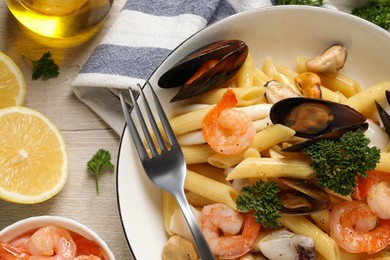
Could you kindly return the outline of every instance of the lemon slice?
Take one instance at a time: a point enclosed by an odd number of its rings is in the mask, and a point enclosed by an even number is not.
[[[29,204],[41,202],[50,198],[59,192],[63,187],[67,179],[68,171],[68,156],[65,142],[60,132],[47,117],[35,110],[23,107],[11,107],[0,109],[0,199],[6,200],[11,202]]]
[[[23,75],[18,67],[11,58],[4,54],[5,53],[0,52],[0,109],[11,106],[19,106],[23,105],[25,98],[26,90],[26,86],[25,81]]]

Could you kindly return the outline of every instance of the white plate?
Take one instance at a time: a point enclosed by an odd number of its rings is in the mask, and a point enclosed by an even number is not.
[[[310,57],[318,54],[333,44],[341,42],[348,50],[348,61],[342,72],[358,81],[362,87],[370,86],[380,81],[390,80],[390,33],[361,19],[347,14],[323,8],[300,6],[281,6],[259,9],[234,15],[203,30],[191,37],[176,49],[151,76],[150,80],[161,100],[167,112],[173,107],[169,100],[177,90],[169,90],[157,88],[157,82],[160,76],[176,62],[193,50],[210,42],[223,39],[237,39],[245,41],[249,47],[249,51],[255,62],[258,67],[266,56],[271,56],[276,63],[294,67],[296,57],[300,55]],[[119,151],[117,170],[117,181],[118,203],[124,231],[134,256],[139,260],[148,260],[161,259],[161,252],[167,239],[162,222],[160,191],[147,179],[131,142],[129,133],[126,129],[123,134]]]

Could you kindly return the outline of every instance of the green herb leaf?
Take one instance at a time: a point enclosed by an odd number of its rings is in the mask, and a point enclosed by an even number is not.
[[[388,0],[374,0],[376,1],[371,1],[366,5],[359,7],[357,7],[352,10],[352,14],[362,18],[371,22],[381,27],[386,30],[390,30],[390,1]]]
[[[59,74],[59,67],[52,58],[50,51],[46,52],[46,54],[45,52],[39,60],[34,60],[25,55],[24,56],[32,63],[33,67],[32,80],[36,80],[40,78],[45,79],[54,78],[58,76]]]
[[[368,147],[370,140],[365,136],[363,131],[358,131],[356,132],[348,132],[342,136],[339,140],[322,140],[315,143],[304,149],[303,152],[312,158],[311,167],[315,170],[319,185],[332,190],[339,194],[346,196],[352,194],[356,185],[357,176],[367,177],[366,171],[374,169],[380,158],[380,150],[376,147]]]
[[[88,169],[89,169],[94,173],[96,181],[96,190],[98,194],[99,192],[99,185],[98,181],[100,170],[101,172],[102,167],[105,167],[113,170],[114,166],[111,162],[111,155],[109,151],[103,149],[99,149],[92,158],[88,161],[87,165]]]
[[[238,196],[236,201],[237,205],[237,209],[245,212],[253,210],[255,211],[254,216],[257,223],[262,224],[266,228],[277,228],[281,226],[281,223],[279,222],[280,216],[279,212],[282,207],[282,204],[277,194],[280,190],[276,183],[271,181],[266,182],[262,181],[257,181],[254,185],[250,186],[244,186],[241,191],[241,194]]]

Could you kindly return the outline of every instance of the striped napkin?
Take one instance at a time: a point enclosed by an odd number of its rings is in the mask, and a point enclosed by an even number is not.
[[[73,90],[77,97],[99,115],[119,136],[122,132],[124,127],[124,120],[121,108],[114,90],[134,86],[139,82],[142,86],[154,70],[173,49],[190,36],[208,25],[233,14],[256,8],[275,5],[274,1],[265,0],[145,0],[128,0],[114,23],[83,67],[72,84]],[[350,12],[353,6],[360,4],[361,0],[324,0],[324,7]]]

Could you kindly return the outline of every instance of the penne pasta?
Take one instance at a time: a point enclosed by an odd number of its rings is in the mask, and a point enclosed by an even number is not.
[[[203,207],[210,204],[214,203],[214,201],[206,198],[196,193],[190,191],[186,193],[186,196],[188,203],[195,207]]]
[[[184,186],[186,190],[193,192],[203,197],[213,201],[213,202],[217,202],[222,203],[232,208],[232,209],[236,209],[236,199],[238,195],[238,192],[230,186],[203,176],[191,170],[187,170],[187,174]]]
[[[274,79],[275,75],[279,74],[273,61],[270,57],[266,57],[264,60],[262,69],[267,76],[272,79]]]
[[[330,230],[329,222],[330,220],[330,211],[328,208],[317,213],[311,214],[310,216],[317,226],[323,230],[325,232],[329,234]]]
[[[286,66],[282,65],[279,65],[277,68],[277,70],[279,73],[284,75],[289,79],[290,85],[294,86],[295,85],[295,81],[294,79],[296,75],[298,75],[299,74],[295,71],[291,69]]]
[[[252,87],[253,85],[253,74],[254,66],[252,57],[249,55],[248,55],[246,60],[239,71],[236,76],[236,86],[239,88],[245,88]]]
[[[201,129],[202,127],[202,122],[204,118],[211,108],[211,107],[201,109],[197,110],[172,118],[169,120],[172,128],[175,134],[175,135],[180,136],[179,135],[197,130]]]
[[[251,147],[256,149],[260,151],[260,152],[270,148],[279,143],[284,141],[295,134],[294,130],[288,127],[278,124],[274,125],[272,125],[268,127],[257,133],[255,137],[250,146]]]
[[[293,159],[285,158],[265,158],[247,158],[242,161],[227,175],[226,179],[229,180],[243,178],[261,178],[265,177],[268,178],[287,177],[305,179],[309,179],[313,174],[313,170],[310,166],[310,161],[306,160]]]
[[[256,86],[264,86],[267,82],[271,80],[262,70],[258,69],[254,69],[253,74],[253,85]]]
[[[169,193],[163,190],[161,191],[162,201],[162,205],[163,221],[165,230],[169,235],[173,235],[173,234],[170,229],[170,224],[172,216],[176,209],[180,208],[179,207],[175,198]]]
[[[208,157],[209,157],[216,152],[208,145],[197,145],[195,146],[184,146],[182,147],[182,151],[184,155],[186,163],[189,164],[203,163],[207,162]]]
[[[345,101],[346,99],[346,97],[339,91],[333,91],[323,86],[320,87],[321,91],[321,99],[328,100],[334,102],[341,103]]]
[[[369,109],[370,106],[374,105],[374,101],[376,100],[380,100],[385,99],[385,90],[389,90],[390,92],[390,82],[383,82],[376,84],[360,92],[344,101],[343,104],[347,105],[353,108],[362,114],[365,110]]]
[[[207,161],[208,163],[218,168],[227,169],[232,167],[238,164],[244,157],[242,153],[234,155],[228,155],[216,153],[212,155],[207,159]]]
[[[338,72],[337,76],[333,77],[328,77],[320,75],[319,75],[321,79],[322,84],[328,88],[333,91],[337,91],[341,92],[344,96],[349,97],[353,96],[359,92],[361,87],[360,86],[357,82],[346,76]]]
[[[264,96],[266,89],[264,86],[252,86],[248,87],[232,88],[237,98],[238,104],[237,102],[237,107],[243,107],[265,102],[265,98]],[[216,104],[227,90],[227,88],[217,88],[202,94],[200,94],[189,99],[188,102],[194,103],[211,104]]]
[[[213,166],[207,163],[202,163],[200,164],[196,164],[188,165],[188,169],[206,177],[228,185],[230,185],[230,182],[226,181],[226,177],[223,169],[220,169]]]

